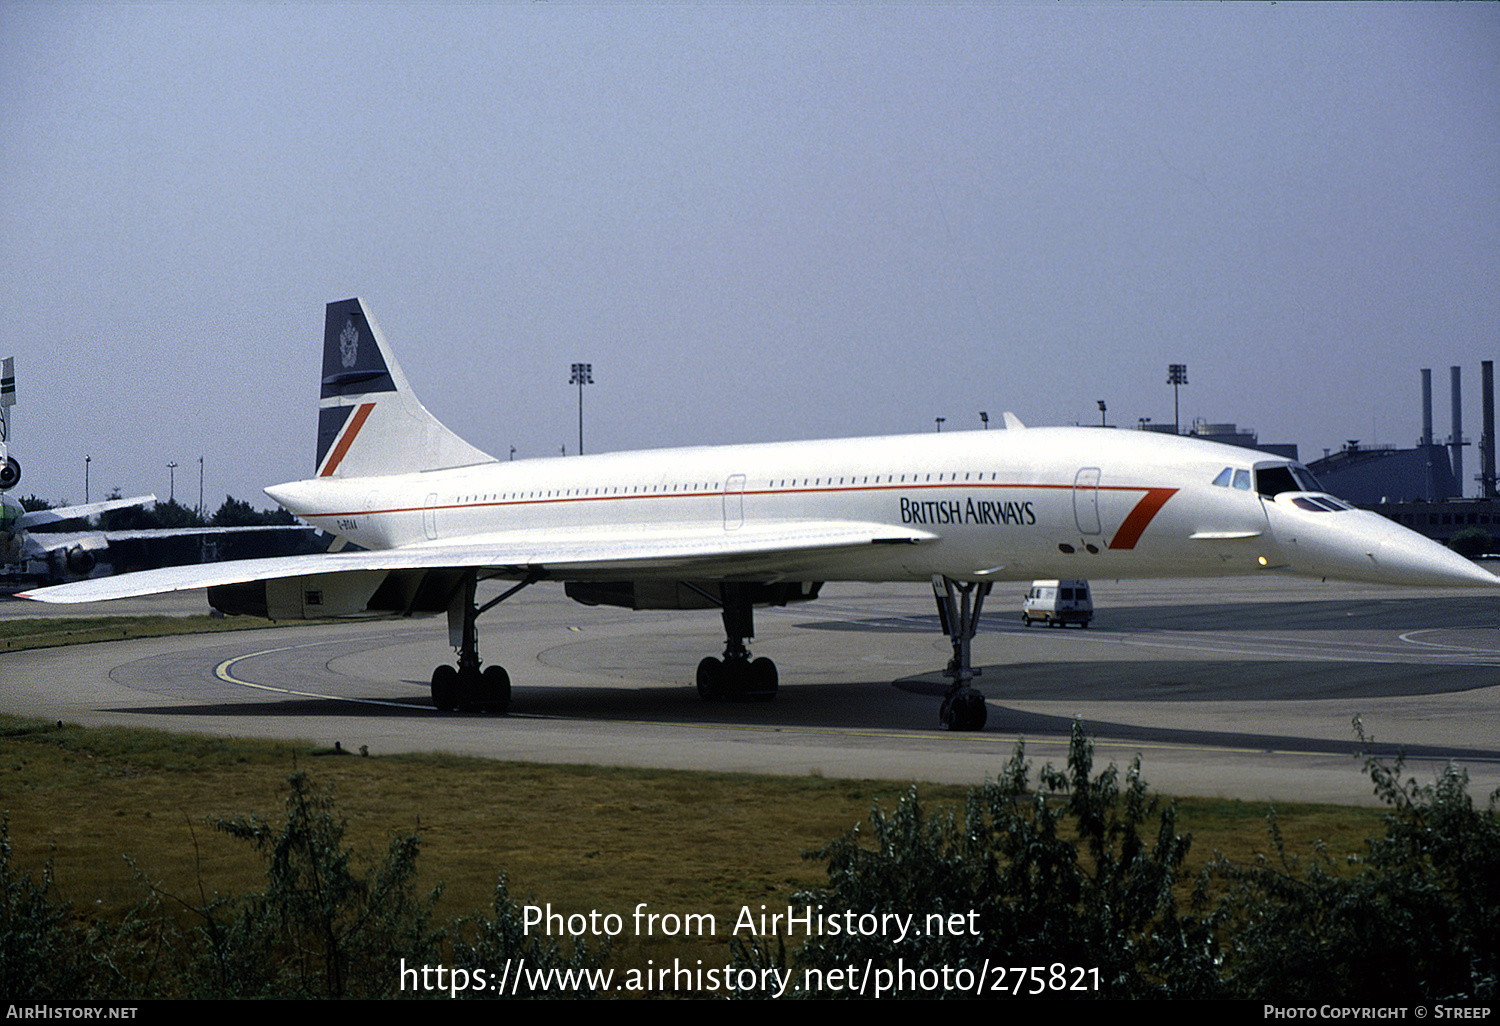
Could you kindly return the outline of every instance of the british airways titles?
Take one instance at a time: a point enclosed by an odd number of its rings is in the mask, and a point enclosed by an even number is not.
[[[962,524],[1032,525],[1037,522],[1031,500],[1004,502],[970,499],[962,500],[931,500],[900,497],[901,522],[905,524]]]

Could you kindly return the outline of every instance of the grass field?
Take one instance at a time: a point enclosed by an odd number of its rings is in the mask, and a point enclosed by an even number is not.
[[[395,834],[414,831],[420,838],[422,889],[443,883],[437,922],[488,910],[497,878],[504,872],[516,901],[546,905],[561,913],[613,912],[627,918],[642,903],[660,914],[713,914],[721,926],[713,938],[624,935],[615,942],[615,964],[727,959],[727,929],[743,907],[784,909],[794,892],[826,880],[825,867],[802,856],[856,826],[876,803],[889,810],[910,787],[892,782],[527,764],[439,755],[366,757],[291,743],[218,739],[135,729],[78,727],[0,717],[0,810],[7,815],[16,868],[36,871],[50,860],[59,892],[81,917],[115,917],[144,898],[147,884],[166,895],[241,894],[264,888],[264,863],[247,845],[213,828],[211,820],[254,815],[279,823],[289,774],[303,769],[318,789],[331,789],[358,859],[372,865]],[[1186,798],[1177,802],[1179,830],[1194,837],[1190,866],[1194,871],[1220,852],[1242,865],[1271,850],[1264,804]],[[1363,850],[1365,838],[1380,829],[1381,810],[1288,804],[1275,810],[1290,852],[1309,853],[1318,845],[1335,857]],[[206,618],[27,621],[5,625],[4,644],[32,645],[221,628],[227,621]],[[921,800],[936,814],[962,807],[966,788],[922,785]]]
[[[567,912],[632,912],[640,901],[661,913],[712,913],[730,923],[742,906],[784,906],[795,890],[824,880],[824,867],[801,856],[855,826],[877,801],[889,809],[908,788],[887,782],[522,764],[443,756],[362,756],[282,743],[214,739],[131,729],[89,729],[0,718],[0,806],[8,815],[17,865],[34,870],[51,858],[60,892],[78,909],[108,917],[144,896],[126,857],[166,893],[197,896],[201,884],[211,892],[244,893],[263,886],[263,865],[248,847],[212,829],[210,819],[255,815],[277,822],[289,773],[305,769],[318,788],[331,788],[357,854],[374,859],[397,832],[420,835],[423,886],[444,883],[439,918],[453,918],[487,908],[498,874],[506,873],[513,897]],[[1193,835],[1193,864],[1200,866],[1217,850],[1240,862],[1269,850],[1264,805],[1190,799],[1178,802],[1179,827]],[[1291,851],[1308,851],[1319,841],[1333,854],[1358,851],[1380,822],[1380,811],[1329,806],[1278,806],[1276,816]],[[651,957],[706,957],[704,944],[669,938],[627,940],[652,946]],[[920,796],[934,812],[961,804],[966,789],[923,785]],[[706,954],[722,959],[723,929]]]

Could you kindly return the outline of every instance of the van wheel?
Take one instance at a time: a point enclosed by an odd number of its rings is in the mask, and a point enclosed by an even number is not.
[[[1023,613],[1021,618],[1023,623],[1023,627],[1030,627],[1033,621],[1027,614]]]

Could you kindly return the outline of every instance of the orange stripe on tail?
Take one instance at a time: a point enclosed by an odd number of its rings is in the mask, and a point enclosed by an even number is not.
[[[360,430],[374,408],[375,403],[366,403],[359,406],[349,420],[343,432],[329,456],[319,476],[332,476]]]

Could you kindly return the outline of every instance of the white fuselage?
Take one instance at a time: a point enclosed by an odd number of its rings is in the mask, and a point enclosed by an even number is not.
[[[534,533],[628,540],[633,533],[773,530],[813,521],[884,524],[933,536],[925,542],[806,553],[750,577],[787,580],[924,581],[937,573],[957,580],[1234,575],[1275,568],[1312,575],[1416,584],[1459,584],[1464,573],[1487,574],[1443,548],[1378,516],[1353,509],[1307,511],[1257,491],[1213,484],[1223,469],[1246,470],[1289,462],[1257,451],[1150,433],[1082,428],[1040,428],[663,450],[486,464],[421,473],[299,481],[266,490],[292,513],[368,549],[394,549],[514,540]]]

